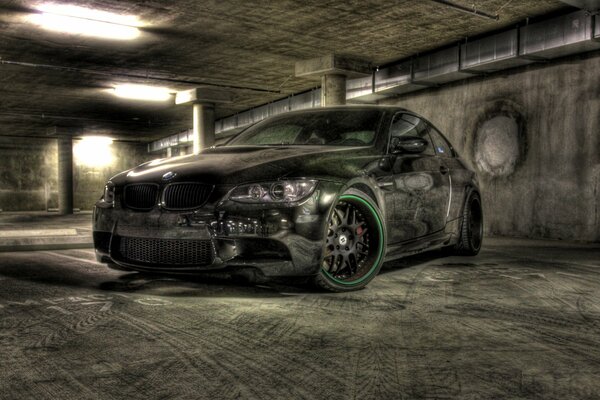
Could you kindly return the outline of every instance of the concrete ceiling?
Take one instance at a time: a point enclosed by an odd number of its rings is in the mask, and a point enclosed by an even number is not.
[[[166,103],[153,103],[119,99],[103,90],[117,83],[133,82],[166,86],[177,90],[195,87],[203,83],[239,87],[234,90],[235,103],[217,107],[217,116],[221,117],[314,87],[316,82],[293,77],[295,61],[333,52],[365,59],[379,65],[422,52],[471,36],[513,25],[525,19],[566,8],[564,3],[554,0],[456,0],[457,3],[494,13],[499,10],[500,19],[496,21],[467,14],[428,0],[417,1],[407,0],[294,0],[260,1],[234,0],[208,1],[184,0],[70,0],[71,4],[137,16],[149,24],[139,39],[129,42],[94,39],[41,30],[24,19],[41,1],[0,1],[0,135],[25,136],[45,136],[48,127],[58,126],[77,135],[83,132],[105,132],[119,138],[147,141],[178,132],[191,127],[191,112],[187,107]]]

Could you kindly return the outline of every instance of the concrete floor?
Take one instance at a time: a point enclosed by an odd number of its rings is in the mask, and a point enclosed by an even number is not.
[[[492,399],[598,399],[600,393],[600,246],[506,239],[487,239],[482,253],[476,258],[444,257],[434,252],[388,264],[366,290],[347,294],[327,294],[281,284],[255,285],[214,278],[177,279],[111,271],[96,263],[91,250],[0,253],[0,399],[53,398],[57,399],[106,398],[233,399]]]

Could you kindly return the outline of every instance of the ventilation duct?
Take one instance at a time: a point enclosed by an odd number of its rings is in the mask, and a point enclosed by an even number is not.
[[[407,93],[425,88],[426,86],[413,83],[412,70],[412,60],[409,60],[389,67],[383,68],[375,72],[374,83],[375,81],[375,92],[386,96]]]
[[[253,123],[252,109],[249,110],[245,111],[238,114],[237,115],[237,124],[236,128],[241,126],[245,126]]]
[[[373,93],[373,75],[368,75],[370,76],[353,79],[348,79],[346,82],[346,101],[354,103],[373,103],[386,97],[375,93]]]
[[[218,131],[215,129],[216,134],[217,133],[234,129],[237,127],[237,116],[234,115],[220,120],[222,123],[221,128],[222,129]]]
[[[295,96],[290,99],[290,107],[293,111],[297,110],[301,110],[307,108],[315,107],[315,100],[313,96],[313,92],[311,90],[310,92],[306,92]],[[322,94],[319,92],[319,96]]]
[[[592,16],[583,10],[572,13],[530,25],[525,26],[521,28],[520,49],[520,54],[524,56],[529,56],[545,58],[553,58],[593,50],[600,48],[600,43],[593,40],[592,23]]]
[[[266,118],[269,117],[270,113],[270,104],[265,104],[267,105],[260,106],[252,109],[252,123],[255,123],[261,121]]]
[[[459,60],[460,46],[454,46],[449,48],[445,49],[426,55],[420,57],[415,60],[413,74],[414,81],[418,83],[435,84],[441,84],[467,78],[474,75],[460,70]]]
[[[517,29],[514,29],[496,34],[466,43],[461,45],[461,68],[463,71],[486,72],[490,72],[524,65],[534,62],[532,60],[520,58],[518,52],[519,46]]]
[[[192,129],[190,129],[158,140],[150,143],[148,146],[148,151],[150,152],[159,151],[171,147],[176,147],[181,145],[185,143],[190,143],[193,139],[193,133]]]
[[[289,97],[288,98],[282,99],[280,100],[269,104],[269,114],[271,115],[275,115],[283,113],[290,111],[290,103],[291,101]]]

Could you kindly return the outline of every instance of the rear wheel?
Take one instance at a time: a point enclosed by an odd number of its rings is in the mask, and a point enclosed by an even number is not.
[[[355,290],[365,287],[378,273],[383,262],[385,247],[385,238],[381,214],[378,208],[372,199],[364,193],[356,190],[350,190],[342,195],[333,209],[329,218],[320,270],[315,279],[316,284],[321,288],[331,291],[348,291]]]
[[[459,239],[453,250],[455,254],[473,256],[478,254],[481,247],[483,236],[483,215],[480,195],[476,191],[472,190],[468,193],[463,210],[463,217]]]

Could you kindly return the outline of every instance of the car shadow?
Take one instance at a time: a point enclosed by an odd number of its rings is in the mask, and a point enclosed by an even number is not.
[[[282,280],[254,282],[242,276],[226,273],[210,273],[194,275],[163,275],[133,272],[123,272],[111,270],[102,264],[67,262],[54,258],[32,257],[3,258],[0,262],[0,280],[16,280],[15,285],[22,287],[22,292],[39,293],[43,298],[48,292],[57,293],[54,297],[68,295],[75,291],[87,290],[117,293],[136,293],[174,297],[216,297],[257,298],[287,297],[305,293],[313,293],[317,291],[309,286],[298,285]],[[65,291],[55,290],[62,287]]]
[[[303,294],[313,293],[317,291],[309,286],[287,280],[263,280],[255,281],[249,276],[238,275],[230,273],[205,273],[194,275],[183,275],[156,274],[141,272],[126,272],[113,279],[100,282],[98,289],[109,292],[157,294],[162,296],[177,297],[236,297],[259,298],[288,297]]]
[[[255,279],[253,274],[240,274],[225,272],[216,272],[193,275],[169,275],[138,272],[124,272],[111,270],[100,264],[84,267],[72,262],[62,262],[54,258],[21,260],[17,258],[3,264],[0,268],[0,277],[24,281],[38,285],[75,288],[115,293],[136,293],[174,297],[209,297],[268,298],[329,293],[309,284],[308,278],[300,279]],[[397,272],[448,257],[442,251],[431,251],[384,263],[379,274],[385,274]]]
[[[441,250],[433,250],[404,257],[391,261],[389,261],[383,264],[379,274],[386,274],[428,263],[438,260],[441,262],[444,259],[452,256]]]

